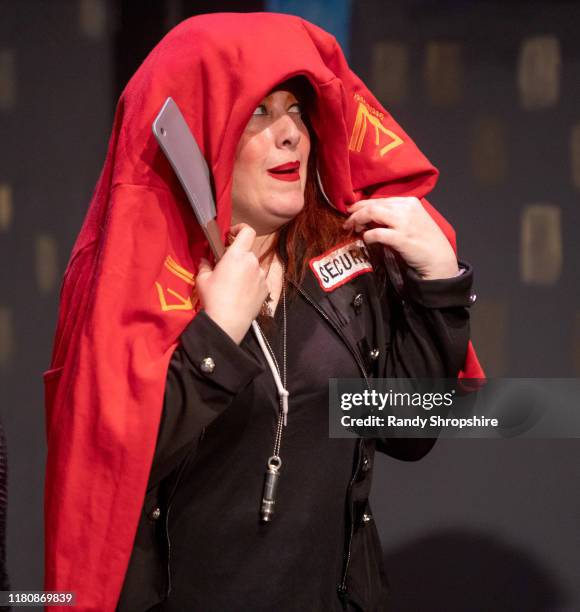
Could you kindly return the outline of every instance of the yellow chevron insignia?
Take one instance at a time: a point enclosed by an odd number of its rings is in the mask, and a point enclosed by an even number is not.
[[[177,291],[168,287],[164,290],[160,282],[155,282],[156,287],[162,311],[181,310],[191,310],[194,308],[191,295],[184,296]],[[164,266],[170,273],[191,287],[195,287],[195,279],[193,274],[178,264],[171,256],[167,256]],[[173,297],[176,301],[169,303],[166,294]]]
[[[366,136],[369,123],[374,129],[374,144],[379,147],[379,152],[381,157],[391,150],[404,143],[398,135],[384,127],[380,119],[375,115],[379,112],[371,112],[375,109],[370,109],[365,102],[359,101],[358,109],[349,144],[349,149],[358,152],[360,152]],[[381,145],[381,138],[384,142],[385,135],[389,139],[386,143]],[[379,116],[384,116],[382,112]]]

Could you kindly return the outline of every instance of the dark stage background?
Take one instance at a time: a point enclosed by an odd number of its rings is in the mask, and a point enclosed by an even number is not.
[[[0,304],[0,362],[1,414],[8,442],[8,566],[12,589],[42,589],[42,506],[45,453],[42,371],[48,367],[61,278],[103,162],[117,96],[144,56],[171,26],[187,16],[208,11],[277,9],[300,14],[335,32],[348,51],[352,66],[441,172],[440,183],[430,199],[457,229],[460,256],[475,265],[478,300],[473,309],[473,340],[489,377],[580,377],[580,70],[580,2],[518,2],[427,0],[328,2],[233,2],[73,0],[0,0],[0,253],[2,258]],[[378,456],[372,501],[392,588],[392,611],[580,611],[580,440],[444,440],[415,465]],[[346,23],[337,24],[336,15],[346,14]]]

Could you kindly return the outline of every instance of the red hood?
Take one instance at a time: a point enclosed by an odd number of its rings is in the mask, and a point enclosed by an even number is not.
[[[45,374],[48,448],[45,509],[46,551],[46,590],[75,590],[78,611],[113,612],[122,586],[143,501],[159,425],[167,366],[180,334],[195,314],[189,296],[200,255],[208,255],[207,246],[173,174],[152,135],[151,124],[168,95],[177,102],[193,132],[213,174],[219,225],[224,236],[230,224],[232,173],[236,144],[255,107],[275,85],[295,75],[306,75],[316,92],[316,102],[309,116],[318,140],[318,167],[325,194],[338,210],[362,198],[383,195],[412,195],[423,198],[436,184],[437,171],[349,68],[334,37],[298,17],[271,13],[240,14],[231,13],[196,16],[175,27],[152,51],[127,86],[119,101],[104,168],[65,273],[51,369]],[[471,345],[462,375],[483,376]],[[450,225],[423,199],[424,204],[455,246],[454,232]]]

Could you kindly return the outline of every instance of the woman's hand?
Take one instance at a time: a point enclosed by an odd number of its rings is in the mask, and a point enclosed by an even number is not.
[[[362,239],[368,244],[377,242],[395,249],[403,258],[407,264],[413,268],[422,279],[450,278],[458,273],[457,259],[452,247],[442,231],[416,197],[390,197],[362,200],[347,208],[350,215],[343,227],[347,229],[354,227],[357,232],[363,231]],[[367,225],[371,225],[372,229],[366,229]]]
[[[237,344],[241,342],[259,311],[268,294],[266,275],[252,249],[256,236],[255,230],[247,224],[239,224],[230,231],[235,238],[213,270],[206,259],[202,259],[196,279],[196,287],[202,305],[208,316],[222,328]]]

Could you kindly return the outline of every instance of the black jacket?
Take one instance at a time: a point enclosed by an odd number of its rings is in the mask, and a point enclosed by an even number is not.
[[[410,268],[405,270],[402,289],[395,289],[398,280],[387,276],[385,263],[374,250],[374,272],[362,274],[328,293],[321,288],[313,273],[309,269],[303,285],[297,289],[345,342],[364,377],[455,377],[464,364],[469,337],[469,307],[474,299],[471,293],[473,274],[470,266],[462,261],[463,273],[454,279],[422,281]],[[178,486],[184,466],[193,455],[205,428],[228,406],[231,401],[265,366],[250,359],[202,310],[182,335],[180,347],[173,356],[168,373],[168,389],[181,396],[170,400],[183,409],[163,414],[152,468],[132,554],[118,606],[118,612],[142,612],[163,600],[170,590],[168,523],[172,497]],[[368,439],[360,438],[347,497],[348,522],[345,543],[343,575],[337,591],[343,600],[368,612],[385,610],[385,592],[377,596],[376,581],[385,582],[382,566],[382,554],[368,500],[371,486],[375,449],[402,460],[412,461],[420,459],[432,448],[435,439]],[[209,355],[217,365],[212,373],[203,372],[199,364]],[[195,411],[187,407],[195,400]],[[370,550],[373,559],[366,558]]]

